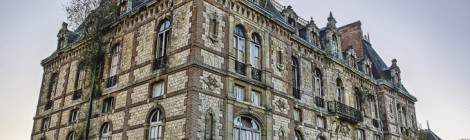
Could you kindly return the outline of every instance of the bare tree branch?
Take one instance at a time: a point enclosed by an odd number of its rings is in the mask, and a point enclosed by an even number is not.
[[[65,10],[67,14],[67,19],[71,28],[74,29],[78,28],[85,20],[90,13],[98,7],[101,1],[102,0],[67,0],[65,7]]]

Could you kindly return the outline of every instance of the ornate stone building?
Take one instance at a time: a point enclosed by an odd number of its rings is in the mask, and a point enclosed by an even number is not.
[[[391,66],[387,66],[373,48],[367,36],[363,35],[360,21],[338,28],[335,19],[330,13],[327,26],[320,29],[313,21],[300,18],[290,6],[286,7],[270,0],[120,0],[113,3],[120,7],[119,19],[106,26],[112,31],[106,33],[107,42],[104,46],[104,63],[97,81],[93,81],[91,70],[81,66],[87,42],[81,33],[82,27],[70,32],[65,23],[59,33],[57,50],[42,62],[44,73],[31,139],[36,140],[46,139],[61,140],[79,139],[126,140],[178,140],[185,139],[230,140],[414,140],[417,129],[414,104],[417,100],[401,84],[400,69],[394,59]],[[99,94],[92,96],[92,86],[98,83]]]

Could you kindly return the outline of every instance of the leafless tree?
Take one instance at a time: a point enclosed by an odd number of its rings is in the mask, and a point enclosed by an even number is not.
[[[67,1],[64,7],[67,14],[67,19],[69,23],[71,28],[74,29],[81,25],[92,11],[96,9],[99,5],[101,1],[102,0],[67,0]]]

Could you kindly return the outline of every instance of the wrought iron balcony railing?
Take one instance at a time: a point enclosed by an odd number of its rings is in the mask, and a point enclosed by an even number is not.
[[[111,87],[117,84],[118,77],[116,76],[112,76],[108,78],[106,82],[107,82],[106,85],[107,88]]]
[[[294,87],[293,90],[293,94],[294,98],[299,99],[301,99],[301,93],[300,89]]]
[[[163,56],[161,57],[160,57],[155,60],[154,67],[153,66],[154,70],[157,70],[165,68],[167,64],[167,56]]]
[[[235,61],[235,69],[236,73],[243,75],[246,75],[246,64],[243,63],[238,61]]]
[[[335,101],[331,101],[329,102],[328,103],[328,110],[333,113],[335,113],[341,118],[347,121],[354,123],[362,122],[363,121],[362,114],[360,111],[354,108],[339,102]]]
[[[252,68],[251,70],[252,78],[258,81],[262,81],[261,80],[262,71],[260,69]]]
[[[46,104],[44,109],[47,110],[51,109],[53,105],[53,101],[52,100],[48,100]]]
[[[324,108],[325,106],[325,100],[322,98],[317,96],[316,98],[315,96],[315,103],[317,107]]]
[[[72,100],[76,100],[81,98],[82,91],[83,90],[79,89],[75,91],[74,91],[72,96]]]

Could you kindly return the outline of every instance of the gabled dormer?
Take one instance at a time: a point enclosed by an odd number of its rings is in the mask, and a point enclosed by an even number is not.
[[[307,32],[307,38],[306,36],[307,41],[315,45],[316,46],[321,48],[320,43],[320,36],[319,29],[315,23],[312,17],[311,19],[306,26]]]
[[[292,6],[287,6],[286,8],[282,10],[282,15],[283,15],[286,22],[287,23],[293,27],[296,27],[298,16],[293,9]]]
[[[330,17],[329,15],[328,20],[327,27],[322,29],[321,33],[320,31],[322,45],[323,45],[326,52],[330,55],[336,58],[341,59],[343,58],[342,54],[341,45],[341,36],[336,27],[336,21],[331,12],[330,13]]]
[[[68,24],[64,22],[62,23],[62,27],[59,31],[58,36],[57,34],[58,39],[57,50],[59,50],[66,47],[68,44],[68,40],[69,40],[68,38],[70,30],[69,32],[68,28]]]
[[[345,61],[350,67],[355,68],[357,67],[357,61],[356,63],[357,56],[355,51],[353,47],[352,46],[346,50],[343,55],[345,57]]]

